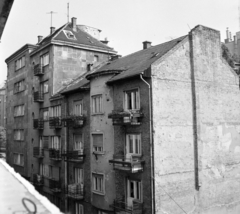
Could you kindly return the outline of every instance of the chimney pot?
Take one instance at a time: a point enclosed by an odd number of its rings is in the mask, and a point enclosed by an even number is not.
[[[73,17],[72,17],[71,21],[72,19],[72,25],[73,31],[77,31],[77,18]]]
[[[50,34],[53,34],[55,31],[55,27],[50,27]]]
[[[38,42],[39,44],[42,40],[43,38],[44,37],[39,35],[38,38]]]
[[[151,47],[151,42],[149,41],[144,41],[143,44],[143,49],[147,49],[147,48]]]

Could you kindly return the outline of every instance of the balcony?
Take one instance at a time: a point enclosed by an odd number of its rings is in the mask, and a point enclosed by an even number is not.
[[[50,129],[56,129],[61,128],[62,124],[61,119],[60,117],[50,117],[49,120],[49,125]]]
[[[83,150],[66,150],[68,151],[64,151],[62,154],[62,157],[64,157],[64,161],[71,162],[79,163],[83,163],[84,161],[84,159],[86,155],[85,155]]]
[[[112,120],[113,125],[141,125],[141,120],[144,115],[143,114],[140,110],[132,110],[128,112],[124,111],[119,111],[113,110],[111,114],[108,115],[108,118],[111,118]]]
[[[42,64],[38,64],[34,66],[34,76],[40,76],[44,74],[43,68]]]
[[[60,193],[61,191],[61,185],[60,181],[52,179],[49,179],[49,188],[52,192],[56,193]]]
[[[44,123],[43,119],[34,119],[33,122],[33,128],[36,129],[44,129]]]
[[[118,170],[125,171],[131,173],[135,173],[142,172],[143,170],[143,166],[145,162],[146,161],[141,160],[141,156],[133,155],[128,157],[123,155],[113,155],[113,159],[108,161],[110,162],[108,163],[112,163],[114,168],[114,170]]]
[[[71,184],[67,186],[66,191],[66,197],[67,197],[74,200],[80,200],[84,199],[84,185],[79,183],[74,183],[76,184]]]
[[[49,149],[49,158],[56,161],[61,161],[61,151],[57,149]]]
[[[33,150],[33,156],[36,158],[43,158],[44,156],[44,152],[43,148],[39,147],[34,147]]]
[[[67,116],[62,119],[64,126],[65,127],[80,128],[84,126],[85,118],[86,120],[85,116],[78,116],[74,115],[71,115]]]
[[[38,174],[33,174],[33,185],[39,187],[39,186],[43,186],[44,183],[43,176]]]
[[[44,97],[43,92],[39,91],[35,92],[34,93],[34,102],[43,102],[44,101]]]
[[[123,213],[136,214],[142,214],[143,212],[143,203],[139,202],[140,201],[134,200],[132,201],[132,205],[127,204],[125,201],[118,200],[114,200],[113,204],[109,206],[114,209],[114,213],[119,213],[119,214]]]

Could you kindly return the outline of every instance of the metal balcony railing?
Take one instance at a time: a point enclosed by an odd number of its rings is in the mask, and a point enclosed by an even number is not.
[[[77,183],[73,184],[67,185],[66,190],[66,197],[76,200],[80,200],[84,199],[84,185],[79,183]]]
[[[108,118],[111,118],[113,123],[113,125],[141,125],[141,119],[142,119],[144,115],[143,114],[140,110],[133,110],[126,112],[128,111],[119,111],[113,110],[111,114],[108,115]]]
[[[63,157],[65,161],[72,162],[78,162],[83,163],[86,155],[85,155],[83,150],[66,150],[68,151],[64,151],[62,154],[62,158]]]
[[[109,206],[112,207],[114,209],[115,213],[120,213],[122,212],[132,214],[142,214],[143,212],[143,203],[137,200],[133,200],[131,205],[126,203],[125,201],[118,200],[114,200],[113,204]]]
[[[34,147],[33,150],[33,156],[37,158],[43,158],[44,156],[44,151],[42,147]]]
[[[141,156],[137,155],[133,155],[126,157],[128,156],[120,155],[113,155],[113,159],[108,161],[110,162],[108,163],[112,163],[115,170],[128,171],[126,172],[135,173],[142,172],[143,170],[143,166],[145,162],[146,161],[141,160]]]
[[[38,64],[34,66],[34,75],[36,76],[40,76],[44,74],[43,68],[42,64]]]
[[[61,154],[61,153],[60,149],[55,149],[51,148],[50,150],[49,148],[49,158],[57,161],[61,161],[61,157],[62,159]]]
[[[43,129],[44,127],[44,123],[43,119],[33,119],[33,128],[36,129]]]
[[[33,174],[33,184],[36,186],[43,186],[44,184],[43,176],[38,174]]]
[[[62,119],[64,126],[65,127],[80,128],[84,126],[84,124],[86,117],[84,116],[68,115],[70,116],[66,116],[62,118]]]
[[[61,128],[62,124],[61,117],[50,117],[49,120],[49,125],[50,129],[54,129]]]
[[[56,193],[60,193],[61,191],[61,184],[59,180],[49,179],[49,188],[52,192]]]
[[[34,102],[43,102],[44,101],[44,97],[43,92],[39,91],[35,92],[34,93]]]

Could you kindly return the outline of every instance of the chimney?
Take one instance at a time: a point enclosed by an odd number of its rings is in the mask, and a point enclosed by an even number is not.
[[[147,49],[147,48],[151,47],[151,42],[149,41],[144,41],[143,44],[143,49]]]
[[[105,39],[101,41],[103,44],[107,45],[109,41],[108,41],[106,37]]]
[[[50,34],[53,34],[55,31],[55,27],[50,27]]]
[[[235,34],[233,38],[234,38],[234,43],[237,44],[237,39]]]
[[[39,35],[38,38],[38,42],[39,44],[42,40],[43,38],[44,37]]]
[[[229,33],[229,41],[232,41],[232,36],[230,30]]]
[[[77,18],[73,17],[72,17],[71,21],[72,19],[72,25],[73,31],[75,31],[76,33],[77,29]]]

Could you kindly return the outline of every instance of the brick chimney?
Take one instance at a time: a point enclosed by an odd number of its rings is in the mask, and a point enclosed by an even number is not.
[[[53,34],[55,31],[55,27],[50,27],[50,34]]]
[[[39,44],[42,40],[43,38],[44,37],[39,35],[38,38],[38,42]]]
[[[147,49],[147,48],[151,47],[151,42],[149,41],[144,41],[143,44],[143,49]]]
[[[73,17],[72,17],[71,21],[72,19],[72,25],[73,31],[75,31],[76,33],[77,29],[77,18]]]

